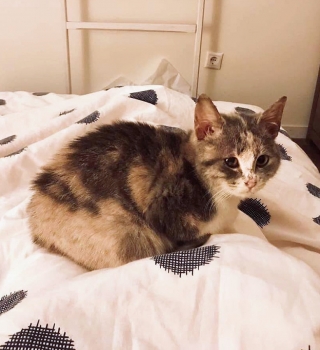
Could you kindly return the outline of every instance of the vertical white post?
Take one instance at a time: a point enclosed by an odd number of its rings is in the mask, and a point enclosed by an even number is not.
[[[69,37],[69,33],[67,27],[68,16],[67,9],[67,0],[61,0],[62,9],[63,13],[64,28],[65,34],[64,46],[65,52],[65,57],[66,77],[66,87],[67,93],[72,94],[71,77],[70,56]]]
[[[203,26],[204,14],[205,0],[199,0],[198,6],[197,19],[197,25],[195,38],[194,53],[193,66],[192,87],[192,95],[193,97],[197,97],[198,91],[199,71],[200,63],[201,45]]]

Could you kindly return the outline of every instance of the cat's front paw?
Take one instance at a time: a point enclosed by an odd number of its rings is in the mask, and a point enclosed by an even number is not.
[[[207,242],[211,235],[212,234],[205,234],[201,236],[192,240],[186,241],[181,241],[177,242],[177,246],[176,250],[181,251],[179,250],[184,250],[193,249],[197,248],[203,245]]]

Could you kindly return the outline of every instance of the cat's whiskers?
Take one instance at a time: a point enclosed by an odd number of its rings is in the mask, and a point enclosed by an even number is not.
[[[230,194],[224,191],[224,189],[221,189],[213,195],[213,197],[215,204],[220,204],[231,196]]]
[[[231,197],[231,194],[230,194],[226,192],[225,192],[221,194],[219,198],[221,203],[223,201],[224,201]]]
[[[224,192],[223,189],[221,189],[213,195],[213,199],[216,203],[217,202],[224,196]]]
[[[209,197],[206,204],[205,205],[204,209],[206,212],[208,208],[210,212],[211,211],[214,205],[213,197],[212,197],[211,193],[207,192],[209,193],[206,193],[203,197],[205,200],[207,196],[208,197]]]

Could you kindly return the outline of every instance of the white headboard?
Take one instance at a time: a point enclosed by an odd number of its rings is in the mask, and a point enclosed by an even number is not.
[[[194,38],[193,43],[193,54],[191,83],[192,89],[192,96],[197,96],[198,89],[199,67],[203,21],[205,0],[192,0],[197,2],[197,13],[194,23],[181,23],[181,20],[171,23],[149,21],[141,22],[135,21],[131,23],[111,20],[105,21],[77,21],[73,20],[75,16],[70,16],[70,12],[77,1],[82,1],[81,6],[88,6],[88,0],[61,0],[63,3],[63,7],[65,22],[65,40],[66,62],[67,80],[66,82],[69,93],[73,93],[73,82],[78,74],[73,68],[72,61],[78,58],[73,58],[74,50],[79,50],[78,46],[81,45],[81,41],[78,41],[79,45],[73,43],[73,33],[76,31],[95,31],[124,32],[175,33],[184,33]],[[118,1],[113,1],[113,6],[121,6]],[[105,50],[112,50],[115,48],[106,46]],[[182,59],[185,59],[184,52],[181,52]],[[190,0],[185,0],[186,4],[190,3]],[[148,50],[147,46],[144,50]]]

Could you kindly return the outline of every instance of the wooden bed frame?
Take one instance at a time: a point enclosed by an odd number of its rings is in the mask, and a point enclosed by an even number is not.
[[[71,73],[70,61],[69,30],[96,30],[119,31],[136,31],[157,32],[188,33],[195,36],[194,44],[194,48],[192,80],[192,96],[196,97],[198,92],[199,69],[202,33],[203,26],[204,10],[205,0],[198,0],[197,18],[195,24],[179,24],[143,23],[95,22],[76,22],[68,20],[67,3],[68,0],[61,0],[63,3],[63,7],[65,23],[65,43],[66,61],[67,79],[66,83],[68,92],[72,94]]]
[[[313,142],[317,147],[320,151],[320,66],[319,68],[317,80],[314,96],[313,102],[310,119],[309,122],[308,130],[306,138],[309,141]]]

